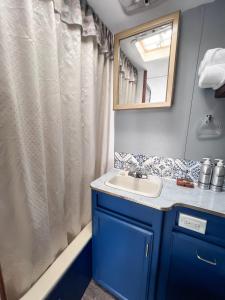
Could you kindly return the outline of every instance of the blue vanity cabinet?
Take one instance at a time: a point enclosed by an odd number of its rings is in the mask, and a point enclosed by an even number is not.
[[[225,219],[204,213],[184,208],[177,208],[166,214],[164,226],[163,237],[159,282],[157,299],[164,300],[225,300]],[[206,229],[205,233],[199,233],[179,226],[179,217],[180,213],[202,219],[207,221]]]
[[[94,244],[94,261],[95,259],[94,277],[98,282],[103,284],[109,288],[117,296],[122,299],[146,299],[147,287],[147,280],[150,264],[152,257],[152,246],[153,234],[129,223],[103,213],[96,213],[94,222],[95,224],[95,232],[96,236]]]
[[[170,260],[169,276],[167,286],[167,299],[181,299],[185,300],[194,299],[206,299],[210,300],[221,299],[225,299],[225,249],[216,245],[179,233],[172,233],[172,248]]]
[[[93,211],[93,277],[96,282],[108,290],[119,299],[142,300],[155,299],[155,290],[157,275],[160,235],[162,223],[162,212],[149,208],[124,199],[98,192],[93,191],[92,197]]]

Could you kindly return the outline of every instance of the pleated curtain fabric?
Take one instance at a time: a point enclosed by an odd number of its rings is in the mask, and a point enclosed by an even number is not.
[[[112,61],[113,37],[85,2],[75,1],[27,0],[5,0],[0,2],[0,177],[0,262],[8,300],[14,300],[22,296],[91,219],[91,201],[89,184],[95,178],[99,176],[112,166],[112,150],[109,146],[113,139],[113,118],[111,106],[112,94]]]
[[[122,104],[135,103],[137,100],[137,94],[136,96],[137,90],[138,73],[137,69],[122,51],[120,51],[120,65],[119,86],[119,103]]]

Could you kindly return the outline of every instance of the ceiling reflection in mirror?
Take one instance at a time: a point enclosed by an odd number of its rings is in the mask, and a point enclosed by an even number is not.
[[[167,87],[169,64],[173,25],[170,22],[169,24],[165,24],[152,29],[120,40],[120,50],[119,57],[120,55],[119,76],[119,104],[152,103],[162,103],[166,101]]]

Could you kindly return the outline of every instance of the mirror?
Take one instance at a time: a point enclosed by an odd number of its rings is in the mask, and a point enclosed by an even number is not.
[[[128,30],[120,33],[115,36],[114,67],[114,110],[125,109],[138,109],[160,107],[170,107],[172,103],[173,89],[175,73],[176,54],[177,46],[179,18],[179,11],[172,14]]]

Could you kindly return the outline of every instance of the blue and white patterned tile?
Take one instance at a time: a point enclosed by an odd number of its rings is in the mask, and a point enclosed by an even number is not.
[[[191,160],[177,159],[175,160],[174,171],[174,175],[173,177],[174,179],[179,178],[186,177],[196,182],[198,181],[200,170],[200,162]]]
[[[174,160],[170,158],[165,158],[154,156],[145,161],[144,165],[146,169],[150,175],[156,175],[162,177],[172,178],[174,162]]]
[[[121,153],[115,152],[115,168],[124,169],[129,169],[129,166],[144,167],[146,171],[149,175],[156,175],[161,177],[172,178],[174,179],[179,178],[184,178],[186,177],[193,180],[194,182],[198,181],[200,170],[200,162],[197,161],[180,159],[166,158],[155,156],[149,156],[141,154],[135,154]]]
[[[187,168],[185,160],[179,159],[175,159],[175,162],[173,170],[173,177],[174,179],[179,178],[185,177],[188,171]]]
[[[138,166],[139,164],[138,162],[132,154],[122,153],[115,152],[114,167],[120,169],[125,169],[129,168],[130,165],[133,165]]]
[[[201,163],[196,161],[195,161],[195,165],[191,168],[190,174],[191,172],[191,177],[193,181],[198,182],[199,176],[200,175]]]
[[[139,155],[132,154],[132,155],[137,162],[138,162],[139,166],[145,165],[144,164],[148,158],[147,156],[142,154],[137,154]]]

